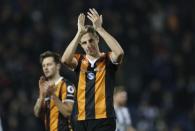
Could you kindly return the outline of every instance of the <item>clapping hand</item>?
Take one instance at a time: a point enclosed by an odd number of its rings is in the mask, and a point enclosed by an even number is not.
[[[102,15],[99,15],[97,11],[93,8],[94,9],[89,9],[89,12],[87,12],[88,15],[87,16],[91,21],[93,24],[93,28],[94,26],[95,30],[97,30],[101,28],[102,28],[103,18],[102,20]]]
[[[82,34],[86,32],[85,25],[85,15],[82,13],[81,13],[78,18],[78,24],[77,22],[78,28],[78,32]]]
[[[53,82],[48,82],[47,85],[48,85],[47,90],[47,95],[52,96],[50,95],[54,95],[56,90],[55,85]]]
[[[44,76],[41,76],[39,80],[39,98],[45,98],[45,97],[47,93],[47,87],[46,80]]]

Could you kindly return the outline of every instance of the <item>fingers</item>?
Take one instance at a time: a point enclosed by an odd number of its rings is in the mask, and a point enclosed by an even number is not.
[[[51,95],[55,93],[56,90],[57,89],[51,86],[48,86],[48,88],[46,90],[49,96],[50,95]]]
[[[39,82],[39,88],[42,89],[46,89],[49,85],[50,84],[46,81],[42,79],[40,79]]]
[[[79,14],[78,21],[81,25],[81,22],[83,24],[85,20],[85,16],[82,12],[81,14]]]
[[[41,76],[39,80],[41,82],[45,81],[46,80],[44,76]]]
[[[99,17],[99,15],[97,11],[93,8],[94,9],[89,9],[90,13],[95,17]]]
[[[82,13],[80,13],[78,19],[84,19],[85,17],[86,16]]]
[[[93,21],[99,17],[99,15],[95,13],[92,9],[89,9],[90,12],[87,12],[88,15],[86,16],[92,21]]]
[[[88,12],[87,13],[87,17],[92,21],[94,21],[98,19],[102,20],[102,15],[101,18],[97,11],[93,8],[90,8]],[[85,21],[85,17],[84,13],[80,13],[78,19],[78,24],[80,25],[84,25]]]
[[[40,77],[39,83],[39,87],[41,96],[47,95],[45,94],[52,95],[54,92],[55,94],[56,88],[55,87],[55,83],[50,81],[46,81],[44,77]]]
[[[99,15],[97,11],[93,8],[94,9],[89,9],[89,12],[87,12],[87,17],[93,22],[97,21],[98,20],[99,22],[99,19],[102,24],[102,15]]]
[[[89,16],[87,16],[89,20],[90,19],[93,23],[94,19]]]
[[[102,24],[103,23],[103,19],[101,14],[100,16],[100,20]]]
[[[95,18],[91,13],[87,12],[88,15],[86,16],[92,21],[96,20],[95,19]]]
[[[42,77],[41,75],[40,80],[44,80],[45,79],[43,75]]]
[[[94,9],[92,9],[95,14],[99,16],[98,12],[93,8]]]

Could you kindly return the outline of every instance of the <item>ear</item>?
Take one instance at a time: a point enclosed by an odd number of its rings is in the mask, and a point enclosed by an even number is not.
[[[57,69],[60,70],[61,66],[61,64],[57,64]]]
[[[99,44],[99,36],[97,34],[96,38]]]
[[[81,43],[79,43],[80,46],[83,50],[83,47]]]

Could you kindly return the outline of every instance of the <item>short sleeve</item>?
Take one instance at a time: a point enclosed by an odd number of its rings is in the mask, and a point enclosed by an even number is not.
[[[79,54],[74,54],[74,59],[75,57],[78,62],[81,55]]]
[[[107,65],[110,69],[115,70],[117,70],[120,64],[119,63],[115,63],[112,61],[110,55],[111,57],[111,52],[107,52],[109,53],[106,53]]]
[[[112,59],[111,54],[113,52],[108,52],[107,54],[109,59],[112,64],[116,65],[120,65],[121,64],[117,62]]]
[[[75,72],[79,72],[79,70],[83,56],[84,55],[78,54],[74,54],[74,59],[75,57],[78,63],[75,69],[74,70]]]
[[[76,93],[75,88],[75,87],[72,83],[68,82],[66,82],[63,87],[63,91],[62,89],[63,93],[62,98],[62,102],[74,102],[75,96],[75,91]]]

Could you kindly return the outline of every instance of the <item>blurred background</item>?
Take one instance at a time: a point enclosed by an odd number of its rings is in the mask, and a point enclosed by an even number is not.
[[[95,7],[103,16],[103,27],[117,39],[125,51],[125,55],[124,60],[117,74],[116,85],[121,85],[125,87],[128,92],[128,108],[130,109],[133,125],[139,131],[195,131],[195,31],[195,1],[191,0],[114,0],[54,0],[1,0],[0,3],[0,97],[0,119],[3,131],[41,131],[42,127],[39,120],[33,116],[33,109],[38,93],[38,80],[41,74],[41,67],[39,63],[39,54],[47,50],[50,50],[62,53],[77,32],[77,18],[80,12],[86,13],[90,7]],[[74,74],[65,68],[63,68],[63,75],[74,82]],[[108,49],[104,41],[101,41],[101,49],[107,51]],[[86,21],[89,25],[89,20]]]

